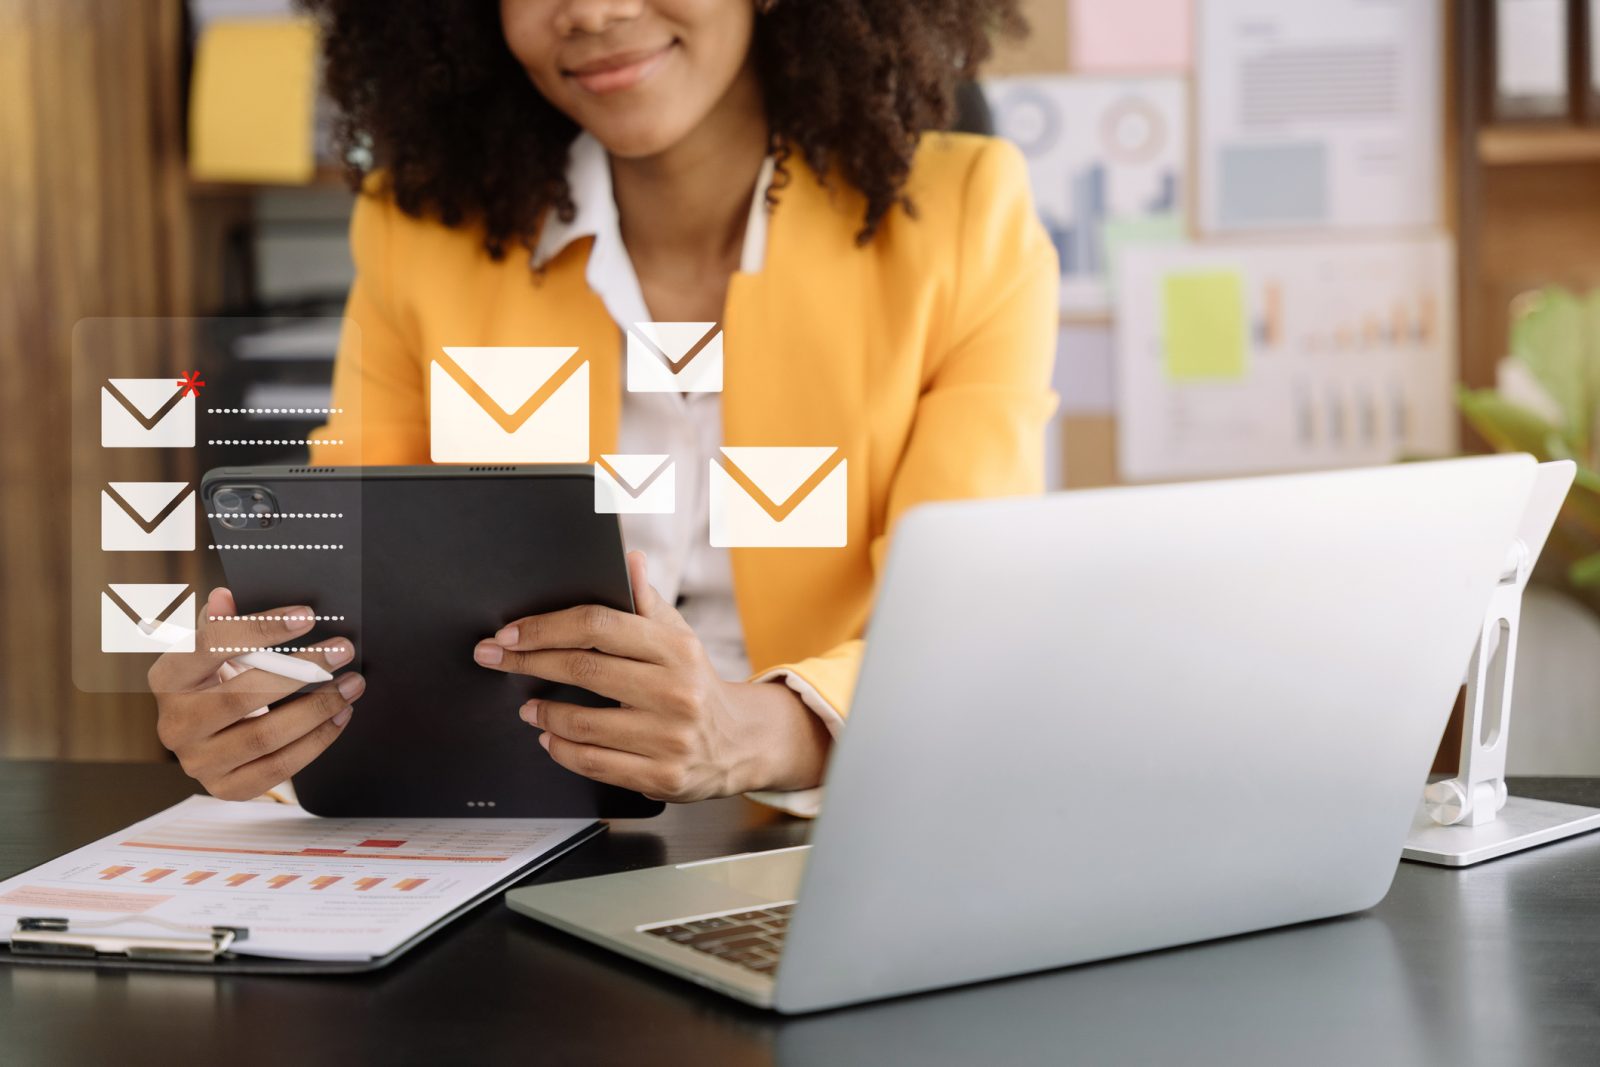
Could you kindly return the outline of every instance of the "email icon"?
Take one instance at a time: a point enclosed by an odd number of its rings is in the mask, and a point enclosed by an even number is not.
[[[195,395],[182,384],[171,378],[149,379],[109,379],[101,390],[101,447],[112,448],[187,448],[195,445]]]
[[[723,447],[721,457],[710,460],[710,542],[713,547],[764,548],[844,547],[847,543],[847,465],[842,453],[831,447]]]
[[[150,584],[109,584],[101,596],[101,651],[107,653],[163,653],[168,651],[193,652],[195,646],[196,596],[187,584],[154,583]]]
[[[635,454],[631,455],[601,455],[595,465],[594,511],[598,514],[672,514],[675,508],[675,466],[670,455]]]
[[[430,368],[430,451],[433,462],[586,463],[590,461],[589,418],[590,375],[587,360],[573,347],[446,347]]]
[[[701,393],[722,391],[724,363],[723,336],[720,324],[700,322],[635,323],[627,335],[627,390],[631,392],[662,392]]]
[[[111,482],[101,493],[101,547],[103,551],[193,551],[195,547],[196,496],[187,482]]]

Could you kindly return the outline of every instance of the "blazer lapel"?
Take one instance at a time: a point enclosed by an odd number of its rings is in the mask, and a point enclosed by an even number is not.
[[[722,404],[724,446],[834,445],[849,460],[849,535],[852,545],[869,537],[866,434],[871,338],[868,324],[883,317],[867,315],[863,303],[874,259],[854,246],[857,195],[848,190],[829,193],[809,169],[792,160],[793,177],[770,217],[765,262],[759,274],[736,273],[731,279],[725,319],[725,382]],[[731,551],[737,599],[752,663],[769,663],[786,657],[795,641],[795,620],[770,609],[771,603],[804,604],[830,581],[840,553],[803,549],[735,549]],[[817,277],[818,264],[826,264],[827,277]]]

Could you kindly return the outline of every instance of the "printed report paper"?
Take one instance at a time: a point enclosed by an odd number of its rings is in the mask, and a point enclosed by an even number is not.
[[[249,935],[232,947],[237,954],[312,961],[363,961],[387,955],[438,921],[536,863],[596,824],[587,819],[320,819],[293,805],[230,802],[198,796],[0,884],[0,942],[8,941],[19,917],[61,917],[75,924],[119,920],[116,926],[96,932],[126,936],[172,936],[172,929],[144,919],[193,928],[197,935],[217,925],[246,927]]]

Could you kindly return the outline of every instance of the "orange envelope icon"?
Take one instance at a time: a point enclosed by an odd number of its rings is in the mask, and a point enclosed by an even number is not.
[[[844,547],[847,543],[848,476],[846,458],[834,447],[723,447],[722,456],[709,461],[710,542],[713,547],[743,548],[764,547],[779,548]]]
[[[581,463],[589,461],[589,365],[576,347],[446,347],[430,366],[430,454],[434,462]]]

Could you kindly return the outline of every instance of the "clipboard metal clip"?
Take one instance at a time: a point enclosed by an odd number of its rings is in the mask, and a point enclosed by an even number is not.
[[[139,961],[210,963],[227,953],[236,942],[248,938],[248,929],[240,927],[216,926],[207,928],[183,926],[141,916],[138,921],[164,927],[167,933],[113,933],[109,929],[129,922],[130,918],[73,924],[68,919],[55,917],[21,917],[17,921],[11,935],[11,951],[18,955],[91,958],[99,956],[120,956]]]

